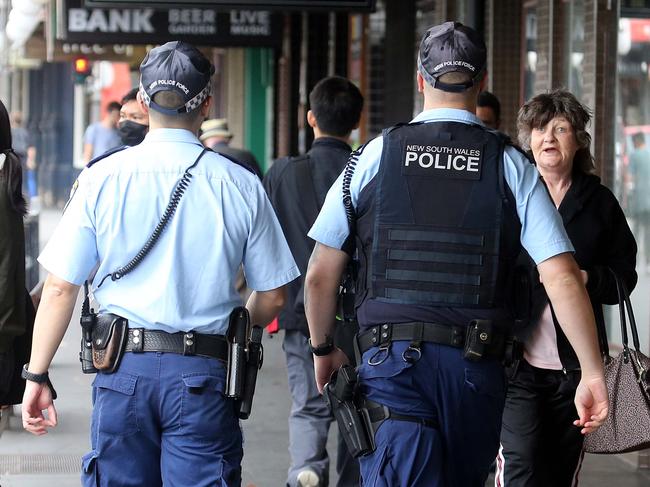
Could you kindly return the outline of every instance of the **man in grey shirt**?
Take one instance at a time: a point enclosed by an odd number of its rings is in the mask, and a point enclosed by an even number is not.
[[[85,164],[112,149],[122,145],[117,126],[119,120],[121,107],[120,103],[113,101],[107,106],[106,113],[102,120],[89,125],[86,130],[84,136],[83,159]]]

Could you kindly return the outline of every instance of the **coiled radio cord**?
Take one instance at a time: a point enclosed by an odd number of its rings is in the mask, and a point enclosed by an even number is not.
[[[110,275],[112,281],[118,280],[134,270],[148,254],[159,239],[163,231],[175,212],[186,189],[191,181],[192,175],[189,171],[196,166],[208,149],[203,149],[196,159],[186,170],[175,186],[167,206],[159,222],[148,240],[132,260],[125,265],[112,272],[105,275],[102,279],[97,287],[98,290]]]
[[[344,170],[342,188],[343,202],[349,227],[352,233],[356,219],[356,212],[352,203],[351,190],[351,182],[360,156],[366,145],[366,143],[351,153],[349,157]]]

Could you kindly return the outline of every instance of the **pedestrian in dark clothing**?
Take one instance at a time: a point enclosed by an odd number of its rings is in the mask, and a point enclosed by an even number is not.
[[[531,152],[548,191],[561,216],[567,233],[575,249],[574,257],[579,266],[592,304],[596,325],[604,337],[605,329],[602,304],[617,304],[618,296],[613,270],[631,291],[638,281],[635,267],[637,246],[620,205],[610,190],[601,184],[598,177],[589,173],[593,168],[593,159],[589,149],[590,137],[586,130],[590,117],[589,111],[568,91],[558,90],[532,98],[518,113],[519,142]],[[576,414],[573,400],[581,375],[580,366],[575,353],[558,324],[555,314],[532,261],[528,258],[533,289],[531,327],[520,332],[525,344],[525,354],[509,383],[503,419],[495,485],[508,487],[521,486],[531,487],[542,486],[566,487],[576,485],[582,459],[583,434],[572,424]]]
[[[301,274],[299,278],[289,284],[287,301],[279,316],[279,325],[285,332],[283,347],[287,358],[288,378],[293,402],[289,422],[291,465],[288,473],[287,486],[328,486],[329,461],[326,446],[329,427],[333,419],[316,386],[313,361],[308,341],[309,333],[304,307],[303,294],[304,276],[314,243],[306,234],[315,220],[330,187],[344,168],[351,151],[348,141],[351,131],[358,126],[364,100],[357,87],[348,80],[340,77],[329,77],[320,81],[309,94],[310,108],[307,114],[307,121],[314,131],[314,141],[310,150],[303,156],[282,158],[275,161],[264,179],[264,186],[275,210]],[[350,456],[344,443],[339,439],[337,470],[339,474],[339,486],[358,485],[358,464]]]
[[[26,202],[22,193],[22,174],[21,161],[12,148],[12,137],[9,116],[4,105],[0,101],[0,407],[20,403],[24,388],[24,381],[20,377],[21,366],[29,355],[29,324],[33,322],[33,307],[25,288],[25,247],[23,218],[27,211]]]
[[[500,125],[501,120],[500,116],[501,112],[501,108],[499,100],[495,95],[488,91],[483,91],[479,93],[477,103],[476,114],[486,127],[494,130],[498,130]]]
[[[227,156],[245,164],[251,168],[258,176],[261,179],[263,175],[255,156],[249,151],[232,147],[229,145],[233,136],[228,127],[227,119],[211,119],[205,121],[201,126],[201,134],[199,138],[204,145],[218,153]]]

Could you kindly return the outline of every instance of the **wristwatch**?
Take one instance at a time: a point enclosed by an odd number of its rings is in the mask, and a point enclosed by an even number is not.
[[[311,339],[309,339],[309,347],[312,354],[316,356],[325,356],[331,353],[334,349],[334,344],[332,338],[328,336],[325,337],[327,341],[323,344],[319,345],[315,347],[312,344]]]
[[[28,362],[23,367],[21,374],[21,378],[40,384],[47,383],[49,379],[48,373],[47,371],[41,374],[32,373],[28,371]]]

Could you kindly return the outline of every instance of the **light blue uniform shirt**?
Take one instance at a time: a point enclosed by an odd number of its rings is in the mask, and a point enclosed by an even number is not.
[[[263,291],[275,289],[299,277],[299,272],[271,205],[257,176],[216,153],[207,152],[190,172],[193,176],[174,214],[151,251],[135,270],[115,282],[108,277],[94,295],[103,310],[128,318],[131,326],[172,332],[193,330],[203,333],[225,334],[231,309],[242,304],[234,285],[239,266],[243,264],[248,285],[254,290]],[[112,155],[83,171],[75,185],[76,190],[55,232],[38,260],[51,274],[80,286],[97,266],[93,285],[95,289],[103,277],[128,263],[144,245],[161,218],[177,181],[204,148],[193,133],[181,129],[157,129],[151,131],[142,143]]]
[[[504,154],[504,175],[507,183],[515,197],[518,216],[521,222],[521,243],[537,264],[551,257],[566,252],[573,252],[573,247],[564,229],[562,221],[545,188],[535,167],[520,153],[512,147],[507,147]],[[349,235],[349,229],[343,202],[342,190],[343,174],[341,174],[330,189],[320,213],[308,235],[320,243],[335,248],[340,249]],[[360,192],[376,175],[379,168],[383,146],[383,139],[380,135],[368,144],[359,157],[351,183],[350,189],[353,205],[356,207]],[[420,113],[412,122],[448,121],[484,125],[475,115],[468,111],[456,109],[432,109]]]

